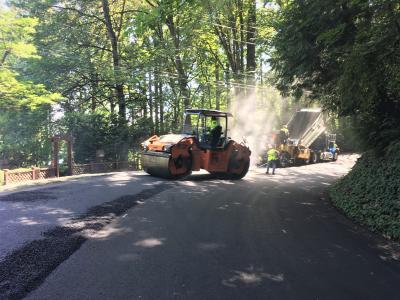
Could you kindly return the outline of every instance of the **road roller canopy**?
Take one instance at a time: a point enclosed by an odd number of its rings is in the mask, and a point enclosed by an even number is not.
[[[226,145],[228,130],[228,117],[232,116],[232,114],[225,112],[217,110],[193,109],[186,109],[185,114],[183,128],[182,132],[183,134],[195,136],[199,142],[201,147],[205,148],[209,147],[214,148],[222,147]]]

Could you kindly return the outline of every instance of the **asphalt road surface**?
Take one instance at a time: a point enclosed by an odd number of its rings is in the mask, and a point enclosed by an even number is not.
[[[203,173],[193,175],[185,181],[173,182],[156,179],[139,172],[118,173],[73,180],[66,183],[0,195],[0,299],[163,299],[400,299],[400,254],[398,245],[388,241],[352,223],[332,206],[326,194],[327,187],[349,171],[355,160],[355,156],[343,156],[339,161],[277,170],[277,175],[264,175],[265,169],[254,169],[241,181],[217,180]]]

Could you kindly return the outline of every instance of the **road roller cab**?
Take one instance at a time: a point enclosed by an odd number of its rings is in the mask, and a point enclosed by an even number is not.
[[[142,167],[149,174],[165,178],[177,178],[188,175],[193,171],[204,169],[211,173],[222,177],[234,179],[239,179],[245,176],[248,171],[251,153],[248,147],[243,143],[237,143],[228,137],[228,121],[232,114],[216,110],[189,109],[185,111],[183,129],[181,134],[170,134],[159,136],[152,136],[142,144]]]
[[[227,134],[228,128],[228,117],[233,116],[229,113],[213,110],[203,110],[189,109],[185,111],[183,130],[183,134],[191,135],[195,137],[199,144],[198,146],[202,149],[211,149],[222,148],[227,145],[228,138]]]

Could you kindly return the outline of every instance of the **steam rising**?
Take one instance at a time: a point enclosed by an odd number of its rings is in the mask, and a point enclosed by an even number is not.
[[[230,135],[235,141],[239,142],[245,139],[252,153],[251,156],[251,165],[254,166],[263,154],[271,140],[271,134],[278,121],[276,117],[276,108],[274,105],[279,104],[268,96],[268,92],[263,91],[261,94],[253,90],[245,92],[237,92],[231,105],[230,112],[234,115],[233,124],[231,123]]]

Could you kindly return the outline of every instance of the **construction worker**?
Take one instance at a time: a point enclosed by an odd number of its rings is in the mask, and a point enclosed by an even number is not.
[[[329,152],[333,153],[332,154],[332,159],[334,162],[337,158],[339,151],[338,144],[337,146],[336,142],[333,141],[329,143],[328,148]]]
[[[272,170],[272,175],[275,175],[275,171],[276,167],[279,157],[279,153],[272,145],[268,145],[267,157],[268,161],[267,169],[266,174],[269,174],[269,169],[271,166]]]
[[[334,141],[330,142],[328,148],[329,146],[329,150],[332,154],[335,153],[338,147],[336,143],[337,142],[332,142]]]
[[[222,127],[218,124],[217,119],[216,117],[212,117],[212,125],[213,129],[211,129],[210,133],[211,137],[210,144],[212,148],[218,147],[217,146],[220,140],[222,133]]]
[[[280,128],[280,133],[279,133],[281,144],[287,144],[287,141],[289,137],[289,132],[288,127],[287,125],[283,125],[281,129]]]

